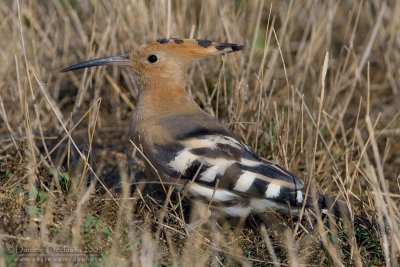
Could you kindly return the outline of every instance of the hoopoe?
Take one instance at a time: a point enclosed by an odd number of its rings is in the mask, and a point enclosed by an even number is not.
[[[325,214],[330,207],[338,214],[338,206],[326,197],[308,190],[303,181],[277,164],[263,159],[216,119],[201,109],[185,90],[184,81],[188,64],[193,60],[208,56],[240,51],[245,46],[231,43],[220,43],[204,40],[164,38],[139,47],[127,55],[105,57],[75,64],[62,70],[64,72],[95,66],[116,64],[131,67],[138,76],[141,85],[137,105],[133,113],[131,125],[132,139],[140,146],[148,164],[148,169],[153,176],[158,176],[167,184],[174,184],[176,189],[185,191],[192,198],[227,216],[244,218],[252,214],[259,214],[273,210],[282,213],[298,214],[302,207],[311,208],[316,206]]]

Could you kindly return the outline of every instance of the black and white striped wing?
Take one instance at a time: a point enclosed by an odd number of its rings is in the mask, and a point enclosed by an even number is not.
[[[176,179],[194,181],[187,184],[189,192],[193,195],[211,201],[223,204],[225,213],[234,216],[239,216],[253,212],[262,212],[271,209],[287,211],[289,206],[296,209],[302,204],[304,195],[303,190],[304,185],[302,181],[277,165],[262,160],[256,156],[244,145],[233,137],[217,135],[205,135],[184,140],[175,145],[169,161],[163,162],[165,169],[165,174]],[[243,203],[244,196],[249,203]]]
[[[242,216],[254,212],[263,212],[269,209],[287,211],[289,206],[293,209],[297,209],[302,205],[304,196],[304,182],[279,166],[260,158],[246,145],[224,128],[213,130],[208,127],[196,127],[182,135],[175,142],[165,145],[154,145],[154,157],[162,168],[162,174],[181,181],[188,181],[186,189],[193,195],[222,205],[226,214],[234,216]]]

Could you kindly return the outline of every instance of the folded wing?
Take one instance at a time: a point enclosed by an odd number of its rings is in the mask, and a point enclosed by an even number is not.
[[[177,179],[184,182],[190,181],[189,193],[210,201],[223,203],[228,209],[230,204],[236,207],[235,213],[238,207],[250,207],[251,211],[262,212],[265,208],[280,209],[290,207],[297,208],[302,205],[304,198],[304,182],[278,165],[260,158],[246,145],[212,118],[208,116],[208,121],[203,118],[199,120],[208,125],[197,124],[193,118],[175,117],[166,120],[170,132],[176,132],[174,142],[166,144],[154,144],[153,155],[163,169],[162,173],[170,178]],[[185,130],[179,129],[180,125],[185,125]]]

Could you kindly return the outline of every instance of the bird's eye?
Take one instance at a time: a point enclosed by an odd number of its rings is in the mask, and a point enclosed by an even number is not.
[[[151,63],[154,63],[158,61],[158,57],[155,55],[151,55],[148,57],[148,61]]]

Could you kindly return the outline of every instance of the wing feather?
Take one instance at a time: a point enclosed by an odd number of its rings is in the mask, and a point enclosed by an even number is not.
[[[163,157],[165,167],[176,176],[190,180],[194,180],[199,183],[203,183],[209,186],[215,186],[218,180],[220,187],[228,189],[239,194],[246,195],[252,197],[274,199],[279,202],[289,202],[296,205],[298,199],[297,194],[304,188],[304,183],[294,175],[275,164],[271,164],[260,159],[254,156],[253,152],[243,145],[240,150],[235,144],[229,148],[230,144],[215,145],[211,142],[206,142],[203,140],[192,140],[189,142],[184,141],[173,147],[183,147],[180,151],[175,152],[170,158]],[[198,144],[208,144],[208,147],[198,147]],[[202,139],[206,139],[210,136],[202,136]]]

